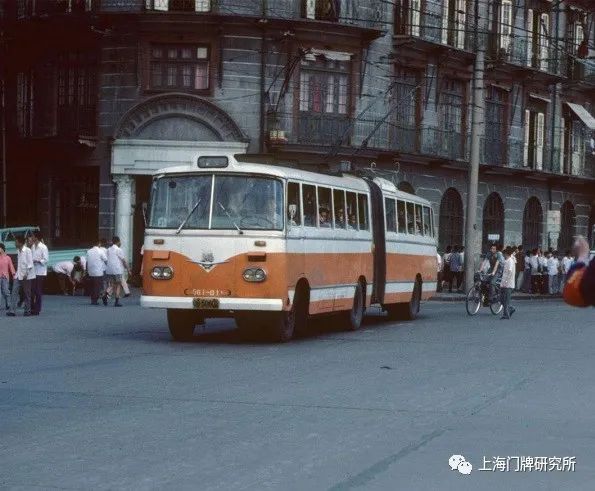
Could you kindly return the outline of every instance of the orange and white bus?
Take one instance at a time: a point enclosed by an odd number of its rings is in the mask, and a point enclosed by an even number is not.
[[[279,166],[237,161],[233,154],[198,156],[195,164],[163,170],[154,177],[148,223],[144,242],[142,307],[166,309],[170,332],[176,340],[191,339],[195,327],[206,317],[234,317],[241,330],[264,330],[277,341],[288,341],[296,332],[305,329],[309,316],[338,312],[342,314],[347,329],[359,329],[366,308],[378,304],[392,318],[413,319],[418,315],[421,300],[428,298],[436,289],[437,260],[433,213],[428,200],[400,191],[389,181],[379,178],[364,178],[346,174],[332,175]]]

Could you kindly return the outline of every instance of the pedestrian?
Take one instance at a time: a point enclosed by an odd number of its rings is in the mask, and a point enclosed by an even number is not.
[[[25,307],[24,316],[31,316],[31,284],[35,277],[35,273],[33,259],[31,249],[25,245],[25,239],[22,235],[15,238],[15,244],[18,251],[17,258],[17,264],[16,273],[14,276],[10,307],[7,316],[16,316],[17,303],[19,298],[19,291],[22,287],[23,295],[23,300]]]
[[[81,273],[84,272],[84,269],[80,256],[74,256],[72,261],[61,261],[53,266],[53,271],[56,273],[59,286],[61,291],[64,296],[71,294],[73,295],[77,285],[77,278],[80,278]]]
[[[512,258],[513,248],[507,247],[504,252],[505,259],[504,264],[501,282],[501,300],[503,307],[503,311],[501,319],[510,319],[516,309],[511,305],[512,293],[515,287],[515,278],[516,274],[515,267],[515,263],[513,257]]]
[[[555,251],[549,254],[547,266],[548,270],[548,293],[551,295],[559,293],[559,286],[558,279],[560,264],[557,255],[559,254]]]
[[[9,290],[10,279],[15,277],[15,269],[11,258],[6,253],[6,248],[4,244],[0,242],[0,296],[5,309],[8,311],[10,307],[10,288]]]
[[[107,278],[106,270],[107,266],[107,262],[105,268],[104,266],[103,285],[101,294],[101,298],[104,299],[104,304],[107,305],[107,299],[111,298],[111,292]],[[107,240],[102,238],[100,241],[100,248],[104,253],[107,258],[107,251],[110,246],[107,241]]]
[[[442,256],[437,252],[436,256],[437,264],[437,290],[436,290],[438,293],[442,291],[442,281],[443,267],[443,263]],[[144,252],[142,248],[141,250],[141,257]],[[141,264],[141,277],[142,275],[142,262]]]
[[[463,267],[461,258],[460,247],[461,246],[457,245],[453,248],[453,252],[451,253],[449,262],[450,266],[450,274],[449,289],[449,293],[452,293],[453,284],[456,280],[456,288],[458,292],[462,286],[462,275]]]
[[[43,288],[45,280],[47,276],[47,266],[49,259],[49,252],[47,247],[43,241],[43,237],[40,231],[34,231],[32,237],[32,244],[31,249],[35,272],[35,278],[32,282],[32,315],[39,315],[41,311],[42,307]]]
[[[525,254],[523,249],[523,245],[519,245],[516,249],[515,257],[517,262],[516,267],[516,279],[515,284],[517,290],[522,290],[525,268]]]
[[[573,259],[571,255],[570,250],[566,250],[565,254],[561,262],[561,275],[560,290],[559,288],[560,293],[563,293],[565,284],[566,282],[566,278],[568,274],[573,263]]]
[[[450,256],[452,252],[452,246],[448,245],[445,250],[443,257],[443,271],[442,278],[443,282],[450,284],[451,280],[450,263]]]
[[[101,244],[99,240],[91,249],[87,250],[86,273],[90,279],[91,287],[90,298],[91,296],[91,304],[98,305],[99,298],[103,291],[104,276],[107,260],[107,256],[100,246]]]
[[[109,283],[113,291],[115,298],[115,307],[121,307],[120,298],[122,287],[122,278],[125,271],[128,271],[128,265],[125,258],[124,253],[121,248],[121,243],[119,237],[115,236],[112,241],[112,245],[107,252],[107,265],[106,272]],[[103,299],[104,305],[107,305],[107,292]]]
[[[489,275],[489,300],[492,301],[496,295],[496,285],[500,282],[502,275],[504,263],[504,257],[502,254],[498,245],[494,243],[490,247],[490,251],[486,254],[486,258],[489,262],[490,266]]]
[[[540,249],[538,253],[538,258],[540,277],[539,293],[544,295],[548,293],[548,278],[547,263],[548,259],[547,254],[542,253]]]

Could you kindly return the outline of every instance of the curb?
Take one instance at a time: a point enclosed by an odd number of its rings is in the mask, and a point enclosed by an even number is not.
[[[557,300],[563,297],[560,295],[537,295],[533,296],[529,295],[513,295],[511,300],[521,300],[525,301],[530,300],[537,300],[541,301],[552,300]],[[455,296],[447,296],[449,297],[435,296],[430,298],[429,301],[446,302],[463,302],[466,300],[466,296],[462,295],[457,295]]]

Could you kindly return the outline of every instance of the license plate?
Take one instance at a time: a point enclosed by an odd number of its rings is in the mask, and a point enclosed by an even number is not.
[[[193,304],[194,308],[201,309],[219,309],[219,299],[215,298],[193,298]]]

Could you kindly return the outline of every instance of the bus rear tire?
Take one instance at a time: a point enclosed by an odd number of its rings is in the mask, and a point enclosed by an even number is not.
[[[386,310],[388,315],[388,319],[392,321],[397,320],[404,320],[408,321],[416,319],[420,309],[422,288],[420,280],[416,280],[412,294],[411,300],[410,302],[387,305]]]
[[[345,316],[345,320],[347,325],[347,330],[352,331],[358,330],[361,326],[365,310],[365,304],[364,289],[362,286],[361,282],[358,282],[355,289],[354,297],[352,307],[350,311],[346,312]]]
[[[272,313],[268,320],[267,325],[268,337],[270,341],[278,343],[284,343],[290,341],[293,337],[296,327],[296,312],[295,308],[290,309],[292,310]]]
[[[167,319],[169,331],[174,340],[181,342],[187,342],[192,340],[195,327],[199,320],[195,314],[195,312],[191,310],[177,309],[167,309]]]

